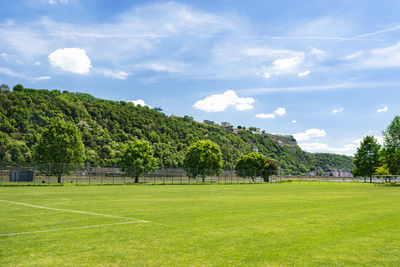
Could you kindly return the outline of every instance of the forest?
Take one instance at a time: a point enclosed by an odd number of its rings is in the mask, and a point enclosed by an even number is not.
[[[197,122],[190,116],[179,117],[172,115],[168,116],[162,112],[162,108],[153,108],[137,106],[130,102],[105,100],[84,93],[55,90],[35,89],[25,88],[21,85],[17,85],[11,90],[0,90],[0,161],[11,162],[32,162],[32,148],[37,142],[52,118],[59,117],[76,124],[80,131],[83,139],[87,164],[99,166],[118,166],[127,142],[135,138],[150,141],[159,167],[182,167],[185,153],[190,145],[199,140],[208,139],[219,145],[223,156],[225,169],[232,169],[240,156],[249,153],[253,146],[257,146],[259,152],[275,160],[281,170],[287,174],[304,174],[318,167],[323,169],[334,168],[341,168],[349,170],[353,168],[352,157],[325,153],[309,153],[302,151],[293,138],[282,137],[269,134],[253,134],[245,129],[238,129],[238,134],[225,130],[217,125],[209,125]]]

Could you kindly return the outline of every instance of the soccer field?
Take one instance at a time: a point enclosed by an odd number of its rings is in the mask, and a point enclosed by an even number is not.
[[[177,266],[296,266],[339,265],[400,266],[400,188],[366,184],[326,183],[283,183],[279,184],[204,185],[131,186],[64,186],[0,187],[0,266],[92,266],[96,265],[119,266],[145,265],[156,266],[172,265]]]

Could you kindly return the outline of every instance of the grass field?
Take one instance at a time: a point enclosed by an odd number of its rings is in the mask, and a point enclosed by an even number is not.
[[[168,265],[183,266],[288,266],[339,265],[400,266],[400,187],[373,186],[369,184],[321,183],[284,183],[282,184],[139,186],[106,186],[80,187],[70,186],[48,187],[0,187],[0,266],[56,266],[60,265],[79,266],[105,265],[110,266],[164,266]]]

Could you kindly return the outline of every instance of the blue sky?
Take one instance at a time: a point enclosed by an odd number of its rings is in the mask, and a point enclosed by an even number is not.
[[[153,107],[162,107],[166,114],[193,116],[198,122],[207,119],[217,122],[228,121],[235,125],[256,126],[270,133],[294,134],[301,148],[311,152],[354,153],[362,137],[368,134],[375,135],[381,142],[381,133],[396,115],[400,114],[400,1],[392,1],[168,1],[25,0],[15,1],[3,0],[0,18],[0,83],[6,83],[11,87],[18,83],[30,88],[41,88],[85,92],[101,98],[129,101],[139,101]]]

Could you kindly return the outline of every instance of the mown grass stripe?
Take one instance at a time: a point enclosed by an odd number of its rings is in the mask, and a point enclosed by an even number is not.
[[[50,232],[62,231],[71,230],[83,229],[100,227],[111,226],[128,224],[139,223],[143,223],[145,222],[135,221],[131,221],[127,222],[123,222],[106,224],[94,225],[90,225],[74,227],[62,228],[50,229],[34,231],[26,232],[8,233],[4,234],[0,234],[0,237],[9,236],[23,235],[39,233]]]
[[[26,203],[17,202],[5,200],[0,200],[0,202],[8,203],[13,204],[19,205],[36,208],[51,210],[67,212],[83,214],[90,215],[100,216],[113,218],[129,220],[139,222],[149,222],[145,220],[144,220],[126,217],[117,216],[105,214],[96,213],[83,211],[72,210],[66,209],[54,208],[36,205],[34,205]]]

